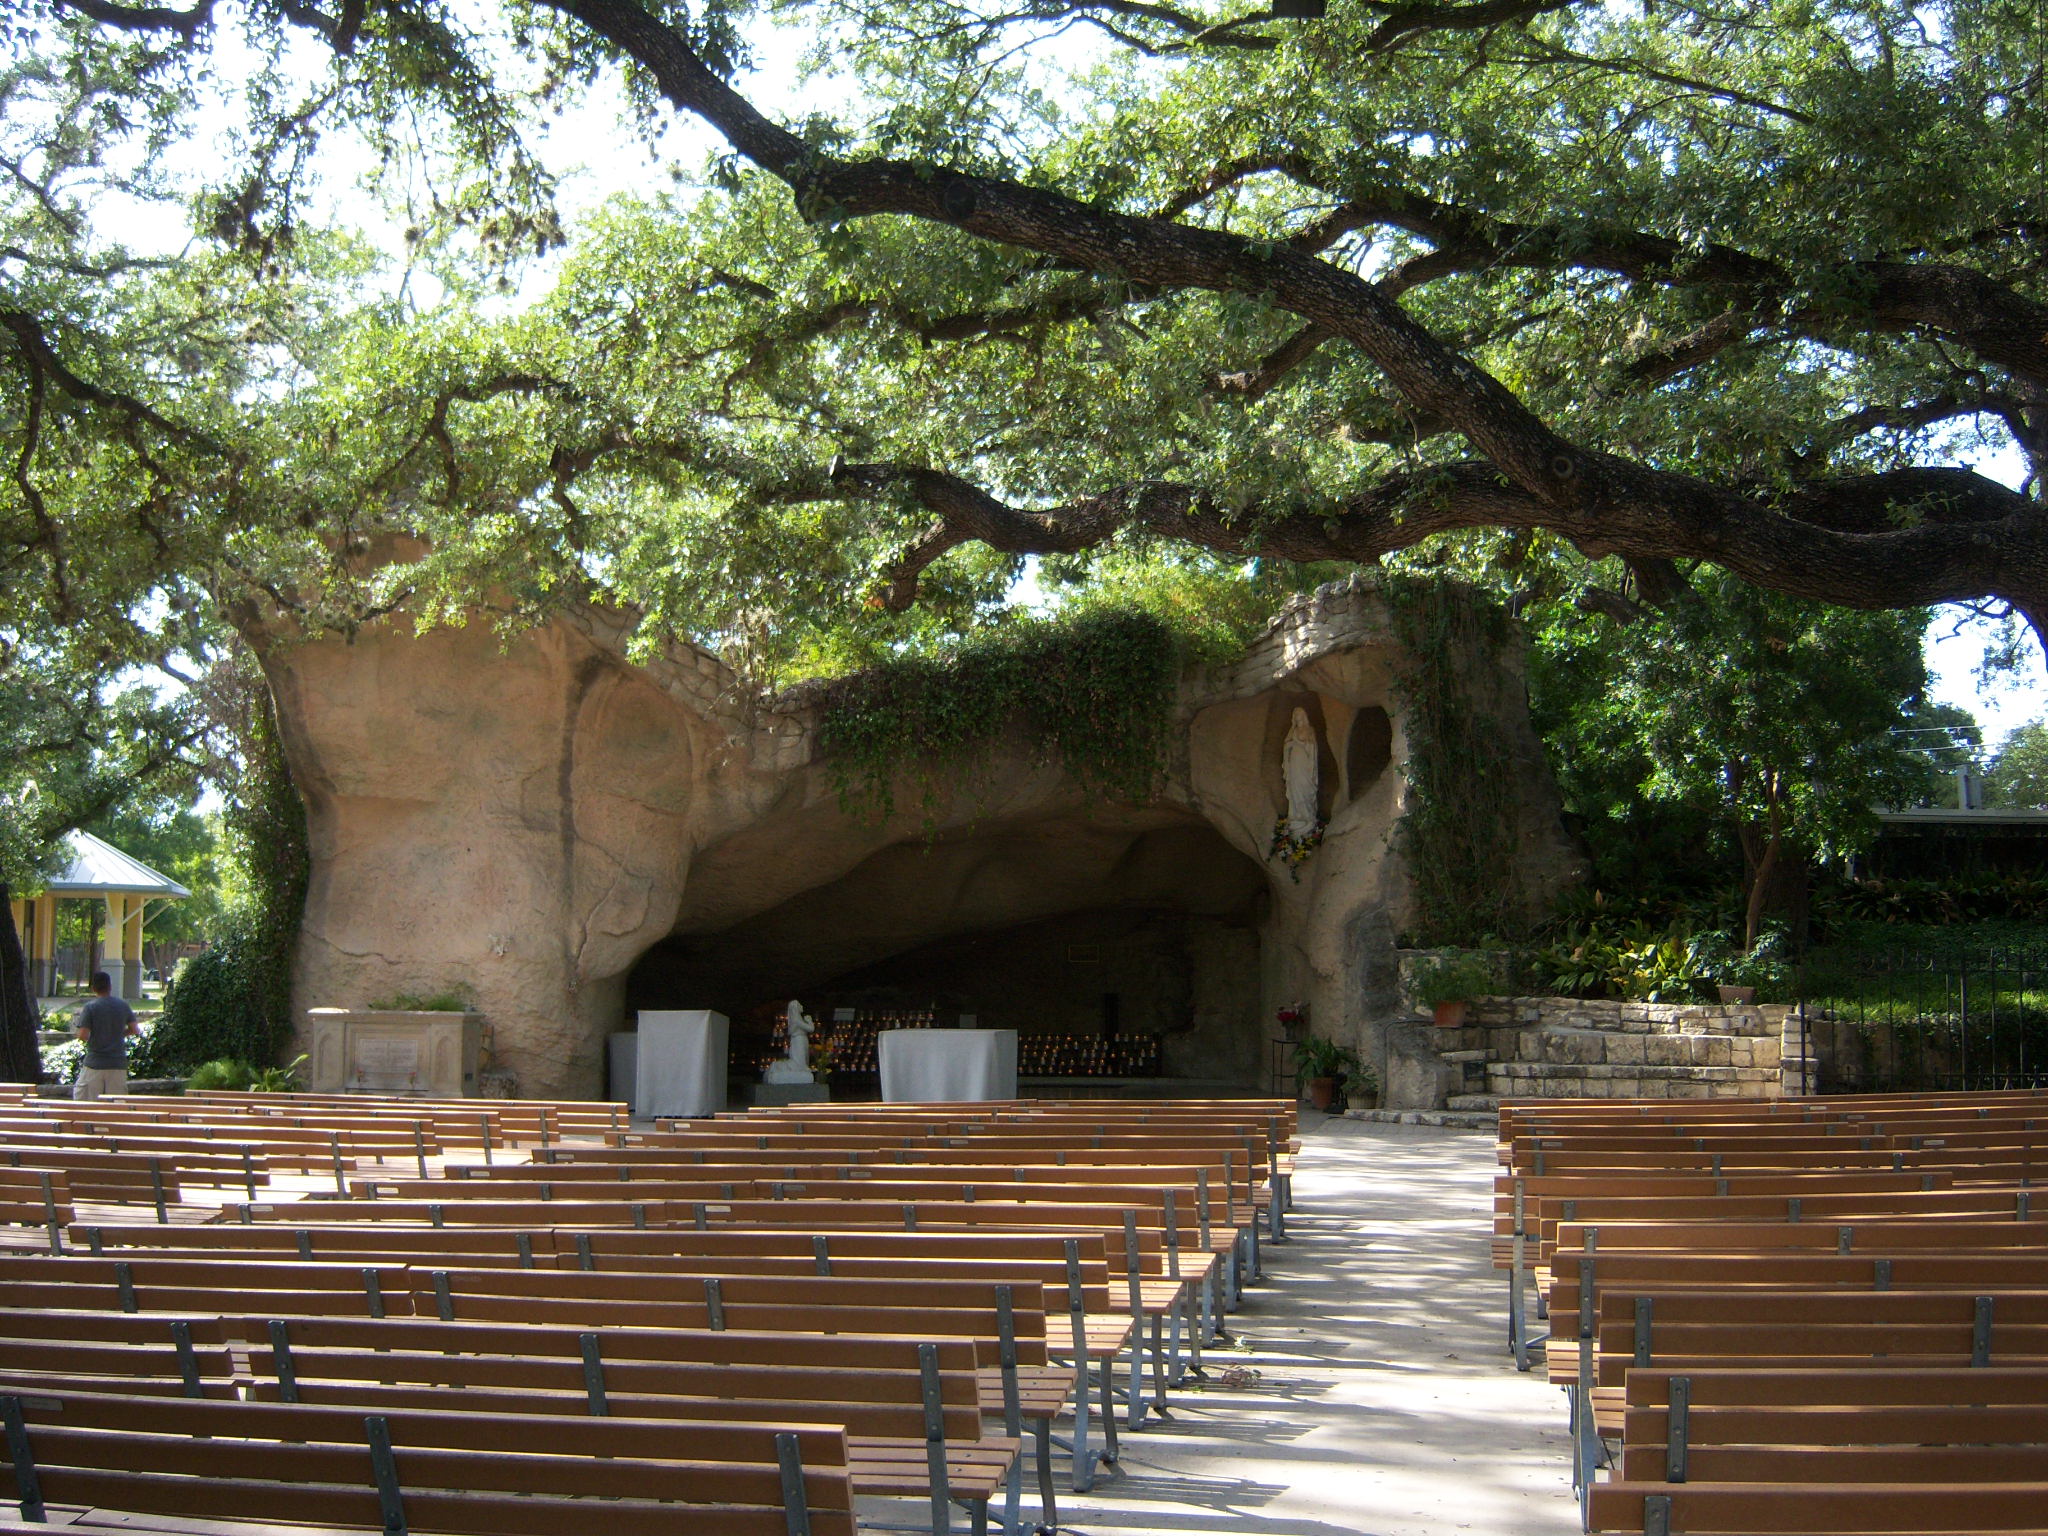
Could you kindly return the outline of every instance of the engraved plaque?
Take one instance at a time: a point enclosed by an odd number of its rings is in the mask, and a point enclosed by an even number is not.
[[[359,1037],[355,1042],[355,1078],[364,1091],[394,1093],[417,1092],[421,1063],[420,1040],[416,1037],[384,1036]]]

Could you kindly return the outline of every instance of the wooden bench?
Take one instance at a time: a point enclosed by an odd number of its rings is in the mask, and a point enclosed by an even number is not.
[[[1043,1524],[1058,1525],[1051,1464],[1051,1425],[1073,1396],[1075,1374],[1050,1362],[1044,1286],[1027,1283],[896,1278],[886,1279],[549,1270],[449,1270],[411,1269],[413,1314],[441,1319],[511,1323],[566,1323],[606,1329],[655,1327],[720,1331],[892,1335],[918,1339],[963,1338],[975,1345],[983,1414],[1014,1438],[1032,1430]],[[1014,1479],[1007,1527],[1016,1525]]]
[[[1867,1536],[1871,1533],[1910,1533],[1914,1536],[1978,1536],[1990,1532],[2033,1534],[2048,1531],[2048,1481],[1993,1484],[1752,1483],[1692,1484],[1614,1482],[1592,1487],[1588,1509],[1589,1531],[1646,1533],[1650,1536],[1760,1536],[1764,1533],[1800,1533],[1804,1536]]]
[[[1820,1371],[1788,1367],[1687,1372],[1643,1370],[1629,1384],[1619,1476],[1626,1481],[1754,1482],[1759,1481],[2023,1481],[2038,1474],[2048,1447],[2048,1372],[1990,1368],[2002,1377],[2032,1377],[2031,1383],[2000,1382],[1987,1392],[1984,1368]],[[1997,1401],[2016,1385],[2031,1401]],[[1881,1375],[1878,1387],[1856,1378]]]
[[[75,1217],[68,1174],[63,1169],[0,1167],[0,1225],[41,1228],[52,1252],[62,1252],[62,1232]]]
[[[817,1404],[835,1415],[852,1404],[889,1405],[918,1414],[922,1436],[848,1440],[855,1491],[890,1497],[925,1496],[931,1501],[935,1536],[950,1529],[949,1502],[963,1503],[979,1531],[1020,1450],[1017,1440],[984,1433],[972,1343],[882,1337],[509,1325],[398,1318],[379,1321],[251,1318],[226,1321],[229,1333],[243,1342],[258,1399],[355,1405],[418,1404],[422,1395],[461,1389],[465,1403],[483,1411],[562,1411],[579,1401],[589,1414],[741,1421],[748,1411],[786,1418],[792,1404]]]
[[[1503,1106],[1494,1228],[1511,1268],[1511,1345],[1524,1364],[1525,1326],[1518,1328],[1523,1276],[1548,1277],[1551,1376],[1571,1389],[1575,1480],[1589,1528],[1682,1532],[2022,1530],[2043,1524],[2036,1477],[2048,1431],[2048,1401],[2031,1420],[1994,1404],[2048,1394],[2048,1232],[2028,1184],[2043,1159],[2032,1118],[2048,1110],[2048,1096],[2027,1095],[1998,1102],[1724,1105]],[[1616,1478],[1596,1480],[1603,1433],[1622,1437]]]
[[[373,1415],[311,1406],[40,1391],[0,1393],[12,1454],[0,1462],[0,1484],[28,1522],[41,1522],[51,1501],[163,1517],[271,1520],[288,1510],[293,1520],[399,1536],[415,1531],[467,1536],[582,1536],[596,1520],[662,1536],[854,1536],[853,1489],[844,1437],[816,1426],[703,1425],[679,1445],[673,1422],[391,1409]]]
[[[0,1255],[0,1307],[51,1311],[92,1310],[123,1313],[252,1311],[373,1317],[413,1311],[413,1277],[405,1265],[277,1262],[258,1255],[240,1259],[187,1259],[73,1256]]]

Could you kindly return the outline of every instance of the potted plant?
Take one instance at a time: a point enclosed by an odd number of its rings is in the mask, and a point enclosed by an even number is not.
[[[1380,1086],[1379,1080],[1373,1068],[1361,1063],[1356,1069],[1345,1073],[1341,1086],[1348,1108],[1377,1108]]]
[[[1295,1044],[1295,1058],[1297,1071],[1306,1088],[1311,1106],[1319,1111],[1327,1111],[1334,1099],[1339,1077],[1365,1075],[1365,1069],[1355,1052],[1330,1040],[1311,1036]]]
[[[1432,1009],[1436,1025],[1448,1028],[1464,1025],[1470,999],[1490,993],[1495,983],[1491,968],[1476,954],[1439,958],[1418,967],[1413,980],[1414,995],[1419,1003]]]
[[[1720,946],[1722,957],[1710,968],[1719,1000],[1724,1005],[1748,1004],[1755,1002],[1760,989],[1778,991],[1786,985],[1789,969],[1783,957],[1785,938],[1783,930],[1774,926],[1763,934],[1753,948],[1744,952],[1724,940]]]

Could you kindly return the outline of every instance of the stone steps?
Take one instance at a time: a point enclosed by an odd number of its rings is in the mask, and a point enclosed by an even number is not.
[[[1375,1109],[1348,1112],[1348,1117],[1375,1123],[1431,1126],[1493,1133],[1497,1128],[1497,1115],[1493,1113],[1467,1112],[1448,1110],[1404,1111]]]
[[[1778,1066],[1693,1065],[1529,1062],[1493,1063],[1487,1066],[1488,1090],[1503,1098],[1605,1098],[1612,1097],[1719,1098],[1766,1097],[1780,1077]]]
[[[1491,1113],[1497,1111],[1501,1102],[1501,1095],[1469,1093],[1450,1095],[1446,1101],[1446,1109],[1453,1112],[1478,1113]]]

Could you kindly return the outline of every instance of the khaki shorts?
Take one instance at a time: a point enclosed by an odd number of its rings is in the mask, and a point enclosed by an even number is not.
[[[74,1085],[73,1100],[92,1100],[107,1094],[126,1094],[128,1073],[125,1068],[107,1069],[81,1067]]]

